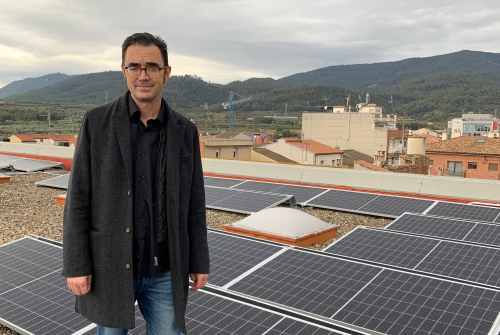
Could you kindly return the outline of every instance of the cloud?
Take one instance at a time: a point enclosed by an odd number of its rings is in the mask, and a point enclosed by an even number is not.
[[[0,63],[9,65],[0,68],[0,86],[20,77],[21,73],[32,76],[56,72],[74,74],[118,69],[120,62],[120,45],[126,37],[135,32],[147,31],[160,36],[167,41],[175,74],[195,74],[210,82],[223,82],[257,76],[277,78],[330,65],[392,61],[412,57],[422,57],[453,52],[465,49],[493,52],[500,52],[500,44],[496,43],[500,32],[500,9],[493,0],[466,1],[429,0],[413,1],[324,0],[308,1],[297,0],[253,1],[166,1],[154,0],[139,4],[129,1],[17,0],[3,3],[0,15]]]

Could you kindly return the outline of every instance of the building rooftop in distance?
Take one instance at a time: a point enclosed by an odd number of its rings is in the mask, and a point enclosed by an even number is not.
[[[338,154],[343,153],[343,151],[327,145],[321,143],[314,140],[302,140],[297,137],[289,137],[287,138],[283,138],[286,142],[297,147],[302,148],[306,150],[315,154]]]
[[[444,141],[434,143],[426,145],[426,152],[433,153],[437,152],[444,153],[456,153],[478,155],[500,155],[500,138],[489,138],[485,136],[461,136]]]
[[[263,147],[254,147],[254,151],[273,160],[273,161],[283,163],[289,163],[296,164],[298,163],[281,155],[265,148]]]
[[[356,150],[352,149],[344,150],[343,160],[343,164],[345,165],[354,166],[354,162],[359,160],[364,161],[369,163],[373,163],[375,159],[371,156]]]

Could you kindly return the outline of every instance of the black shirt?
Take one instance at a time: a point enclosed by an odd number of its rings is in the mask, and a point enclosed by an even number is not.
[[[163,257],[158,257],[157,237],[157,214],[155,209],[157,199],[156,182],[158,150],[160,139],[160,132],[164,127],[165,107],[162,101],[159,115],[155,120],[151,119],[147,121],[147,127],[141,120],[141,113],[131,96],[129,94],[129,110],[130,116],[133,159],[134,193],[134,227],[133,231],[134,237],[134,278],[160,276],[169,270],[169,259],[162,254]]]

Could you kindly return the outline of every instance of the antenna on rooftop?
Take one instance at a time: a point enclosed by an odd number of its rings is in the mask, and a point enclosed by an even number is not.
[[[325,96],[320,100],[325,100],[325,106],[327,106],[327,102],[329,99]]]

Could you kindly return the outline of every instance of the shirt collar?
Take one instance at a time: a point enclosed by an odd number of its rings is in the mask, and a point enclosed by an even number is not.
[[[135,102],[131,96],[130,92],[129,94],[128,102],[129,104],[129,115],[131,119],[136,115],[138,116],[140,113],[140,111]],[[163,126],[164,122],[165,107],[163,99],[162,100],[160,110],[159,114],[158,114],[157,118],[161,123]]]

